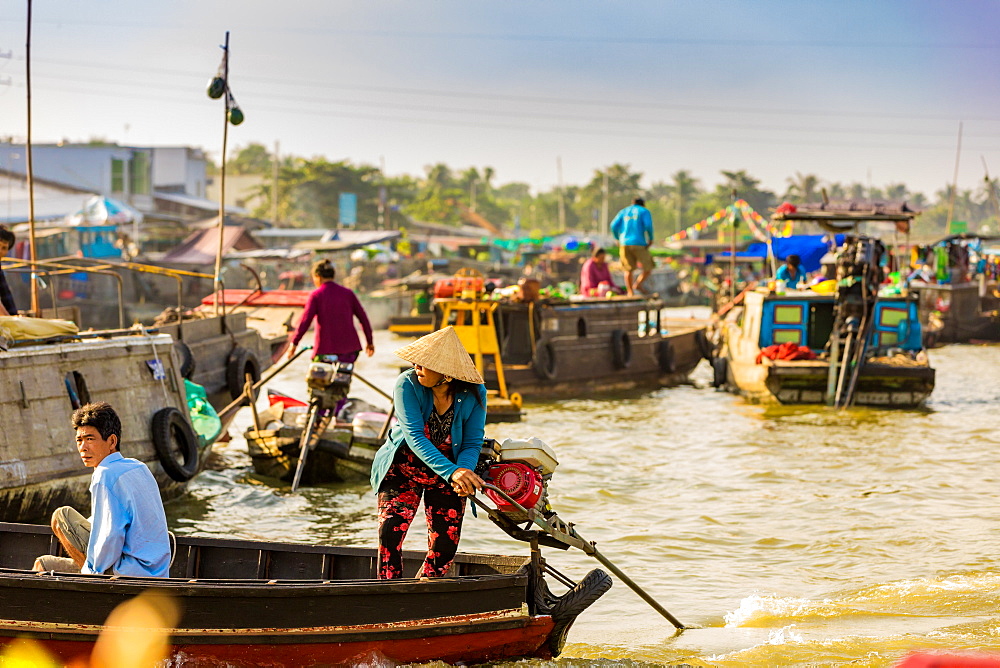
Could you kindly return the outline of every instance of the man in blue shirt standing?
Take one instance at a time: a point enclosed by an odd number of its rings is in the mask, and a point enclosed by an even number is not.
[[[146,465],[137,460],[123,457],[117,449],[121,439],[121,422],[113,408],[105,402],[85,404],[73,413],[72,424],[76,431],[76,444],[84,465],[94,469],[90,488],[92,499],[92,515],[89,520],[72,508],[65,506],[57,509],[52,516],[52,529],[70,558],[45,555],[35,560],[35,571],[58,571],[97,574],[110,572],[117,575],[169,577],[170,547],[165,515],[157,483]]]
[[[611,224],[611,233],[620,244],[620,256],[625,272],[626,293],[631,297],[637,291],[641,291],[641,287],[652,271],[653,263],[649,249],[653,241],[653,227],[650,211],[646,209],[642,198],[635,198],[632,204],[618,212]],[[633,274],[641,265],[641,273],[637,280],[633,280]]]

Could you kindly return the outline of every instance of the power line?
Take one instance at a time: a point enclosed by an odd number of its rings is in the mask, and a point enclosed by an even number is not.
[[[827,109],[792,109],[780,107],[771,108],[728,105],[724,106],[635,102],[627,100],[604,100],[522,95],[504,95],[448,90],[340,84],[329,84],[308,80],[292,81],[286,78],[248,77],[241,77],[241,81],[292,86],[304,86],[315,89],[350,90],[369,92],[484,100],[492,102],[502,101],[568,105],[575,106],[600,106],[607,107],[700,112],[749,113],[790,116],[899,119],[904,120],[940,120],[955,121],[961,116],[962,120],[976,122],[1000,122],[1000,116],[980,116],[938,114],[911,114],[856,111],[831,111]],[[187,72],[157,68],[135,68],[109,64],[90,64],[53,60],[36,59],[36,62],[119,71],[133,71],[145,74],[152,72],[177,76],[195,76],[202,77],[203,73]],[[55,79],[59,75],[48,75]]]
[[[562,113],[546,113],[516,110],[457,108],[366,100],[351,100],[282,95],[282,101],[354,107],[373,107],[379,109],[389,109],[463,115],[490,116],[520,119],[548,120],[566,122],[639,125],[653,127],[689,127],[739,131],[816,132],[837,134],[931,137],[952,137],[952,132],[936,132],[865,128],[799,127],[722,122],[631,118],[600,116],[585,116]],[[177,90],[192,93],[190,86],[179,84],[165,85],[161,84],[154,87],[160,90]],[[133,86],[133,82],[93,80],[94,82],[119,86]],[[43,75],[37,78],[78,81],[78,77],[65,77],[57,75]],[[981,134],[975,136],[992,139],[999,138],[996,134]],[[245,98],[251,98],[252,90],[245,89]],[[72,89],[62,89],[72,93]],[[147,83],[144,88],[151,88]]]
[[[881,38],[875,41],[832,39],[762,39],[758,38],[645,36],[630,34],[626,36],[565,34],[537,34],[437,31],[371,30],[324,27],[308,27],[284,28],[272,25],[258,27],[244,26],[245,31],[265,31],[269,34],[306,34],[372,38],[401,39],[520,42],[580,44],[613,44],[625,46],[662,45],[691,46],[789,48],[799,49],[808,48],[851,50],[866,48],[883,50],[887,49],[1000,50],[999,42],[938,42],[892,41]],[[112,28],[150,28],[185,31],[191,30],[191,25],[140,22],[72,21],[61,18],[52,20],[39,20],[34,23],[46,25]],[[0,19],[0,23],[17,21],[14,19]]]
[[[744,143],[759,144],[903,150],[934,150],[951,149],[950,145],[931,146],[927,145],[858,143],[840,141],[826,142],[800,138],[794,139],[780,136],[776,138],[726,137],[686,134],[631,132],[601,128],[574,128],[563,125],[544,127],[494,123],[486,123],[456,119],[454,120],[350,113],[308,109],[300,106],[284,107],[258,104],[253,108],[258,112],[274,112],[284,115],[300,115],[408,124],[507,130],[522,132],[541,132],[549,134],[563,134],[614,137],[621,137],[672,140],[692,140],[704,142]],[[152,100],[167,100],[177,104],[205,106],[203,101],[195,98],[179,99],[175,96],[148,96],[137,97],[132,89],[132,98],[140,102]],[[89,88],[74,89],[65,87],[64,92],[82,95],[89,95],[107,98],[107,93]],[[980,146],[977,150],[992,152],[1000,149]]]

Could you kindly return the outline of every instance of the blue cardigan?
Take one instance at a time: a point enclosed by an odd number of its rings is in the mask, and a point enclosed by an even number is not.
[[[456,394],[454,406],[455,410],[451,430],[453,461],[449,460],[424,434],[424,429],[434,407],[433,391],[419,384],[415,371],[411,369],[399,375],[394,388],[393,401],[397,422],[391,429],[386,441],[377,452],[372,465],[371,484],[376,494],[387,473],[400,446],[405,442],[415,454],[443,479],[450,482],[451,477],[458,468],[475,469],[485,436],[486,404],[486,389],[484,385],[477,385],[478,398],[469,389],[463,389]]]

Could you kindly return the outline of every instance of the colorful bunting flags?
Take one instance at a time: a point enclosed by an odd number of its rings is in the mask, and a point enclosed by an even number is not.
[[[691,226],[672,235],[665,240],[666,243],[687,239],[695,233],[700,232],[723,220],[734,220],[738,213],[746,223],[755,237],[762,241],[766,241],[769,234],[773,237],[791,235],[791,222],[787,223],[780,231],[758,213],[751,208],[745,200],[739,199],[732,205],[718,211],[711,216],[698,222]],[[759,228],[763,226],[764,232]]]

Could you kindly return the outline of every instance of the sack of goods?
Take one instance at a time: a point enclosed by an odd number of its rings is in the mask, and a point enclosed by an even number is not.
[[[38,340],[61,336],[72,336],[79,332],[78,326],[74,322],[57,319],[48,319],[18,316],[0,316],[0,338],[10,342]]]

